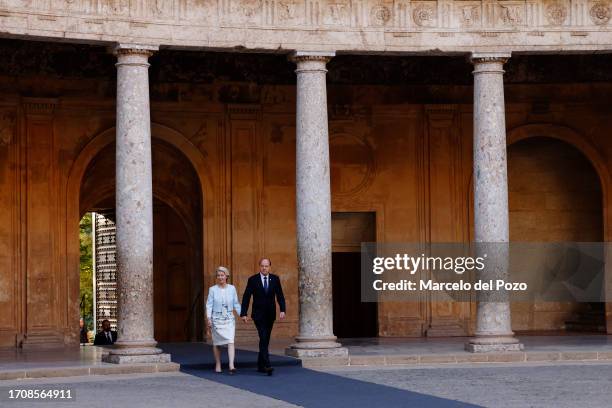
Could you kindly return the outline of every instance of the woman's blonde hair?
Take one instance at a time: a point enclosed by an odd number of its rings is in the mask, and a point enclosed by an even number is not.
[[[219,273],[217,272],[222,272],[224,273],[226,277],[228,277],[230,276],[230,272],[229,269],[223,266],[218,266],[215,271],[215,276]]]

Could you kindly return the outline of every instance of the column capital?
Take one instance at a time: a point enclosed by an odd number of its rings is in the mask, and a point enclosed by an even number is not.
[[[506,63],[511,56],[511,52],[472,52],[469,58],[471,63],[475,65],[483,63],[498,63],[502,64]]]
[[[152,55],[159,50],[159,46],[155,45],[138,44],[130,43],[116,43],[111,49],[113,53],[118,56],[125,55],[140,55],[148,57]]]
[[[304,62],[319,62],[325,64],[331,60],[335,56],[335,52],[331,52],[303,51],[295,51],[289,55],[289,60],[297,64]]]

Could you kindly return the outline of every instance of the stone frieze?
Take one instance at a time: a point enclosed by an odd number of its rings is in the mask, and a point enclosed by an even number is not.
[[[126,38],[145,43],[208,47],[283,48],[301,42],[314,49],[319,42],[327,49],[332,43],[345,45],[338,49],[349,48],[370,50],[396,48],[396,44],[411,44],[410,37],[441,38],[433,43],[421,44],[422,48],[451,45],[461,40],[454,35],[463,34],[476,35],[486,45],[495,45],[499,33],[521,33],[529,37],[534,45],[547,43],[572,44],[612,43],[601,38],[611,32],[612,0],[0,0],[0,32],[19,35],[38,35],[54,37],[108,41]],[[535,42],[534,37],[545,37],[546,32],[564,32],[566,37]],[[597,30],[597,38],[586,39],[590,32]],[[515,38],[506,45],[518,42]]]
[[[359,27],[390,27],[398,29],[439,28],[490,27],[524,26],[528,27],[609,25],[612,6],[609,0],[454,0],[246,0],[0,0],[0,10],[7,12],[16,12],[64,16],[101,18],[108,21],[126,19],[137,21],[184,23],[188,22],[205,26],[235,25],[239,26],[270,27],[322,28],[328,26]]]

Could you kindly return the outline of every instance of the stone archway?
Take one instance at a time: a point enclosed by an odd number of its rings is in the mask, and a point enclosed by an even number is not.
[[[508,175],[510,210],[510,240],[516,241],[560,242],[565,241],[606,241],[607,226],[606,219],[607,207],[606,192],[608,176],[607,168],[595,149],[578,134],[569,128],[547,124],[523,126],[508,132]],[[534,304],[521,303],[513,304],[513,330],[545,331],[572,330],[605,331],[605,304],[548,303]]]
[[[154,199],[154,224],[172,226],[164,230],[183,231],[182,237],[165,237],[175,253],[182,253],[182,261],[175,256],[166,256],[164,260],[156,259],[158,266],[166,261],[165,272],[171,271],[175,274],[186,268],[185,263],[189,263],[188,270],[190,287],[187,296],[174,290],[186,285],[172,285],[185,279],[165,279],[165,283],[161,284],[159,267],[155,277],[158,288],[155,292],[156,308],[167,315],[161,321],[172,322],[183,320],[184,316],[177,318],[176,311],[183,310],[190,320],[188,333],[183,337],[176,335],[177,329],[161,323],[156,315],[156,324],[161,330],[155,334],[159,341],[199,340],[203,331],[202,303],[204,242],[205,220],[203,214],[205,206],[204,198],[211,189],[210,173],[202,155],[194,145],[177,132],[164,126],[152,124]],[[81,152],[71,168],[67,188],[67,233],[66,250],[68,254],[67,261],[69,270],[78,270],[78,229],[74,229],[83,213],[94,208],[114,208],[114,127],[94,137]],[[78,274],[70,274],[69,279],[69,293],[78,298],[79,285]],[[159,306],[160,289],[166,300],[164,308]],[[175,160],[159,159],[168,156],[170,151]],[[181,250],[176,243],[180,241],[186,241]],[[162,254],[172,251],[156,251]],[[178,304],[184,298],[186,304]],[[160,246],[159,239],[154,244]],[[74,304],[71,297],[70,308]],[[185,193],[190,188],[191,194]]]
[[[541,123],[539,124],[529,124],[516,127],[508,131],[507,138],[507,145],[509,146],[521,140],[536,137],[547,137],[564,141],[580,151],[589,161],[595,169],[600,181],[602,189],[603,223],[604,241],[612,241],[612,225],[609,224],[612,219],[612,204],[610,201],[610,186],[612,186],[612,177],[606,160],[602,157],[597,148],[588,141],[579,133],[575,130],[569,127],[548,123]]]

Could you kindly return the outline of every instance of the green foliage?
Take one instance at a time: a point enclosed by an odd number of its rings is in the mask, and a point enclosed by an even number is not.
[[[93,319],[93,256],[92,233],[92,213],[87,212],[80,221],[80,308],[80,312],[88,329],[92,329]]]

